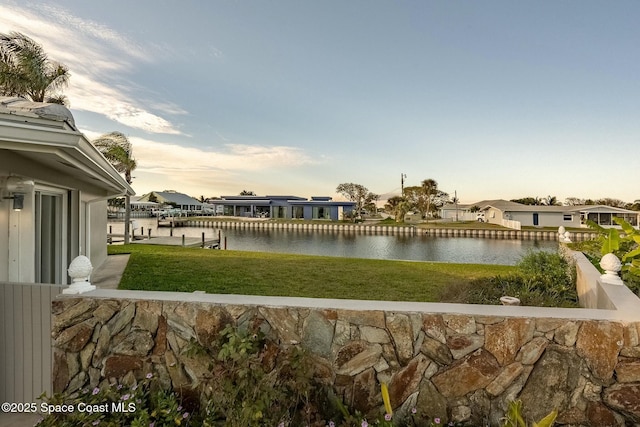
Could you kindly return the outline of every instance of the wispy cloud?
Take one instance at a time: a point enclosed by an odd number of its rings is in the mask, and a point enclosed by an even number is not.
[[[188,147],[171,143],[165,143],[130,135],[134,157],[139,162],[135,173],[134,187],[142,192],[165,189],[184,189],[209,195],[214,195],[213,190],[223,193],[237,191],[238,182],[248,185],[258,186],[261,176],[284,170],[294,170],[319,164],[326,162],[325,158],[312,158],[301,149],[287,146],[277,146],[234,144],[226,143],[217,147],[202,148],[196,147]],[[98,137],[103,133],[93,130],[83,129],[81,130],[90,141]],[[286,188],[291,184],[285,183]]]
[[[238,191],[237,187],[240,183],[258,188],[260,183],[256,181],[265,174],[271,176],[278,171],[312,165],[317,162],[298,148],[283,146],[268,146],[233,144],[228,144],[215,148],[204,149],[157,142],[141,138],[131,137],[135,157],[140,160],[136,173],[135,187],[143,192],[161,189],[184,189],[209,196]]]
[[[149,106],[156,104],[141,105],[139,100],[145,97],[133,93],[141,90],[126,80],[126,75],[133,72],[136,62],[153,60],[144,47],[104,25],[94,21],[82,19],[63,9],[42,4],[34,5],[10,5],[0,5],[0,32],[16,31],[24,33],[41,44],[50,57],[68,66],[72,75],[69,88],[65,92],[70,101],[72,109],[88,111],[103,115],[124,125],[151,133],[182,134],[175,124],[157,114],[185,114],[184,110],[176,106],[164,102],[156,109],[157,113],[150,111]]]
[[[130,137],[134,150],[134,156],[145,160],[139,166],[139,170],[148,172],[179,173],[190,171],[197,172],[223,172],[267,170],[285,166],[302,166],[316,162],[299,148],[284,146],[270,146],[231,144],[223,145],[220,150],[180,146],[176,144],[168,144],[135,137]]]

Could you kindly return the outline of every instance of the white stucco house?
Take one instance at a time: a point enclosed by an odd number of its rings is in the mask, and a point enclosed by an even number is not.
[[[637,228],[640,222],[640,212],[615,207],[600,205],[568,206],[555,206],[525,205],[510,201],[497,199],[499,200],[484,200],[471,204],[445,205],[441,210],[442,219],[475,220],[482,219],[482,221],[518,229],[522,226],[547,227],[586,227],[586,219],[591,220],[604,227],[619,227],[613,220],[614,217],[622,218]]]
[[[98,266],[107,258],[107,199],[115,196],[135,193],[124,179],[77,128],[70,110],[60,105],[29,102],[21,98],[0,97],[0,282],[68,284],[66,269],[73,258],[81,254],[89,257],[94,267]]]
[[[90,259],[95,269],[107,259],[107,199],[115,196],[135,193],[124,179],[78,129],[69,110],[61,105],[28,102],[21,98],[0,97],[0,399],[4,402],[35,402],[44,391],[51,396],[54,373],[52,368],[51,323],[52,304],[70,281],[67,272],[70,262],[80,254]],[[0,425],[12,425],[14,421],[1,418],[13,415],[0,413]]]

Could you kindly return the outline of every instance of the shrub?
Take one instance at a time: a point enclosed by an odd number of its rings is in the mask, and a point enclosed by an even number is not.
[[[46,416],[36,425],[40,427],[55,427],[62,426],[69,427],[100,426],[115,427],[119,426],[146,427],[152,425],[156,427],[173,426],[190,426],[192,415],[183,409],[178,395],[170,391],[161,390],[150,372],[144,379],[131,385],[117,383],[91,389],[85,389],[72,394],[55,394],[49,397],[42,395],[40,408]]]
[[[640,231],[636,229],[627,222],[619,218],[612,218],[622,229],[604,228],[592,221],[587,221],[588,226],[600,234],[597,239],[579,244],[572,244],[572,249],[582,251],[601,272],[599,264],[601,256],[610,253],[614,254],[623,262],[621,276],[625,283],[636,295],[640,295]]]
[[[500,304],[500,297],[507,295],[519,298],[522,305],[532,306],[577,307],[578,301],[575,283],[575,267],[571,265],[559,254],[540,251],[527,254],[517,266],[518,272],[511,275],[477,279],[471,282],[467,290],[467,303],[484,304]]]
[[[214,377],[210,389],[202,426],[221,426],[236,427],[292,425],[310,425],[313,417],[319,412],[312,402],[318,402],[318,388],[313,380],[315,372],[312,360],[305,351],[295,345],[279,352],[276,344],[269,342],[261,331],[239,331],[228,325],[221,333],[219,341],[213,346],[210,356],[214,359],[213,369]]]

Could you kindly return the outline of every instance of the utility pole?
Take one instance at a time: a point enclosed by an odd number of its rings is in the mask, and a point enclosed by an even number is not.
[[[458,222],[458,205],[457,190],[454,190],[454,196],[455,206],[456,218],[456,222]]]
[[[401,174],[401,196],[404,197],[404,180],[407,176],[406,174],[402,173]]]

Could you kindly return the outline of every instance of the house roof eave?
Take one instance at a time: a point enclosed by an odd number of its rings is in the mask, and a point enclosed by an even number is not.
[[[18,121],[13,117],[7,119],[6,114],[0,112],[0,149],[16,152],[27,158],[73,176],[80,180],[102,188],[110,195],[132,195],[136,192],[83,134],[67,126],[59,127],[59,122],[53,123],[57,126],[47,126],[43,119],[33,119],[27,116],[21,116],[22,120]]]

